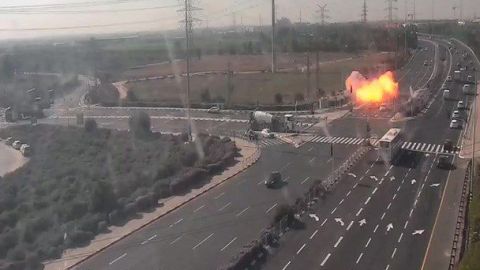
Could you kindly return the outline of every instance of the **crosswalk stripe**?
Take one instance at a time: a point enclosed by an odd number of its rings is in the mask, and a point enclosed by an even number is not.
[[[438,144],[436,151],[434,152],[439,152],[441,147],[443,146],[439,145]]]
[[[361,143],[360,142],[364,139],[358,138],[357,139],[353,141],[353,144],[357,145]]]
[[[409,142],[404,142],[401,147],[403,150],[405,147],[408,143]]]
[[[428,152],[430,151],[431,144],[428,144],[427,148],[424,150]]]
[[[327,141],[329,138],[327,137],[322,137],[321,141],[320,139],[319,142],[323,143]]]
[[[337,143],[343,138],[341,137],[335,137],[337,138],[333,141],[331,142],[333,143]]]
[[[317,142],[319,142],[325,140],[326,137],[322,136],[320,137],[318,137],[316,141]]]
[[[413,142],[408,142],[407,146],[404,148],[408,149],[409,149],[409,148],[412,143]]]
[[[324,137],[318,136],[316,136],[313,141],[314,142],[318,142]]]
[[[353,142],[354,140],[355,142],[356,138],[350,138],[347,142],[347,144],[352,144]]]
[[[345,143],[351,139],[347,137],[348,138],[345,138],[341,141],[339,142],[342,144],[347,144]]]
[[[421,151],[425,151],[424,150],[427,145],[427,144],[424,143],[422,146]]]
[[[416,147],[417,143],[413,143],[412,147],[409,149],[414,150]]]

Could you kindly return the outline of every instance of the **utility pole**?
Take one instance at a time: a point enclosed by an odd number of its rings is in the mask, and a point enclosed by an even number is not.
[[[318,8],[319,6],[319,10],[318,12],[320,13],[321,25],[325,25],[326,21],[329,17],[327,14],[328,10],[326,7],[327,7],[327,4],[322,5],[318,5],[317,3]]]
[[[413,0],[413,20],[415,23],[416,19],[416,0]]]
[[[464,8],[463,4],[463,0],[460,0],[460,4],[459,2],[460,8],[459,6],[460,10],[459,12],[460,20],[463,20],[463,8]]]
[[[310,81],[311,77],[310,60],[310,54],[308,51],[306,54],[307,72],[307,79],[306,92],[305,98],[306,100],[310,100],[311,90],[311,85]]]
[[[272,43],[272,74],[275,74],[276,72],[277,67],[276,50],[275,35],[276,37],[276,28],[275,26],[276,22],[275,5],[275,0],[272,0]]]
[[[394,2],[397,2],[397,0],[386,0],[387,4],[387,8],[386,9],[388,13],[387,14],[387,18],[389,23],[392,23],[393,21],[393,11],[398,9],[394,6]]]
[[[364,0],[363,4],[362,13],[362,17],[361,19],[362,23],[367,23],[367,11],[368,13],[367,6],[367,2],[368,1]]]
[[[233,31],[235,32],[237,31],[236,20],[236,13],[234,12],[233,11],[232,15]]]
[[[233,71],[231,66],[231,62],[228,62],[227,71],[227,90],[225,102],[225,106],[228,108],[230,106],[231,94],[233,91],[234,86],[233,83]]]
[[[318,91],[320,87],[319,84],[319,53],[317,49],[316,56],[316,91]]]
[[[193,6],[192,4],[192,0],[184,0],[184,9],[178,11],[184,13],[184,20],[180,22],[184,23],[186,44],[186,50],[185,54],[186,62],[186,78],[187,82],[186,91],[186,111],[188,122],[188,134],[190,139],[192,138],[191,115],[190,108],[191,110],[190,97],[190,69],[191,53],[193,30],[193,23],[195,19],[193,17],[193,12],[200,9]]]

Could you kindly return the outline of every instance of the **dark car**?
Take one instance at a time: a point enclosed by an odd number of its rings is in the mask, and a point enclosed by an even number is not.
[[[277,187],[278,185],[282,183],[282,178],[280,172],[276,171],[272,172],[267,180],[265,180],[265,185],[269,188]]]
[[[445,155],[440,155],[437,161],[437,168],[444,169],[450,169],[452,165],[451,164],[450,159],[449,157]]]
[[[453,142],[452,141],[447,139],[446,141],[445,139],[444,146],[444,150],[447,151],[453,151],[455,150],[453,144]]]

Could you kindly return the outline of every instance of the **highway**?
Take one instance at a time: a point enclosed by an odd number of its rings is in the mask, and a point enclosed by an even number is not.
[[[423,260],[447,180],[451,175],[451,171],[437,169],[438,152],[427,153],[421,150],[431,149],[433,144],[438,145],[448,138],[459,144],[462,134],[462,130],[453,130],[449,128],[449,115],[454,109],[456,101],[444,101],[440,95],[433,94],[435,98],[427,110],[420,116],[404,125],[409,141],[416,142],[414,150],[404,150],[403,158],[394,166],[386,166],[382,163],[375,163],[377,156],[374,152],[350,171],[357,177],[346,175],[341,181],[345,185],[337,188],[328,199],[337,203],[329,207],[319,206],[312,211],[321,219],[317,222],[310,220],[305,231],[288,234],[284,242],[268,262],[264,269],[417,269],[421,269]],[[439,71],[443,79],[434,86],[440,94],[440,87],[448,74],[453,72],[450,64],[459,60],[454,56],[448,55],[447,60]],[[330,129],[330,133],[338,135],[341,131],[351,136],[353,121],[345,119],[342,124],[336,123],[334,128]],[[450,155],[457,168],[454,173],[461,176],[466,163]],[[455,93],[455,99],[462,97],[461,84],[452,83],[447,86]],[[377,120],[373,126],[381,134],[382,129],[388,128],[390,124]],[[421,74],[421,60],[417,64],[411,63],[417,71],[412,73]],[[462,185],[463,178],[450,180]],[[465,98],[468,103],[472,103],[472,98]]]

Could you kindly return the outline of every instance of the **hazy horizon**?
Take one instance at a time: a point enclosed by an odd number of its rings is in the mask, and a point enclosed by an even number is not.
[[[71,35],[78,35],[139,32],[168,30],[179,28],[182,15],[178,10],[182,8],[183,1],[177,0],[164,0],[160,1],[148,0],[66,0],[62,1],[54,0],[8,0],[0,5],[0,36],[0,40]],[[197,23],[199,27],[216,27],[229,26],[234,24],[241,25],[269,25],[271,20],[271,0],[196,0],[194,5],[202,9],[195,12],[195,17],[199,19]],[[328,14],[328,22],[344,22],[359,21],[363,4],[363,0],[344,0],[340,1],[332,0],[315,1],[309,0],[277,0],[277,17],[287,17],[293,22],[306,22],[315,23],[320,21],[317,4],[327,4]],[[416,0],[416,18],[420,20],[432,18],[432,10],[435,19],[453,19],[452,5],[459,6],[459,1],[439,0]],[[373,21],[386,20],[386,0],[367,0],[368,8],[368,20]],[[477,0],[463,0],[463,19],[476,17],[480,12],[480,7]],[[394,4],[399,9],[394,12],[396,20],[404,21],[406,10],[412,14],[414,0],[400,0]],[[460,13],[458,8],[456,14],[459,19]]]

